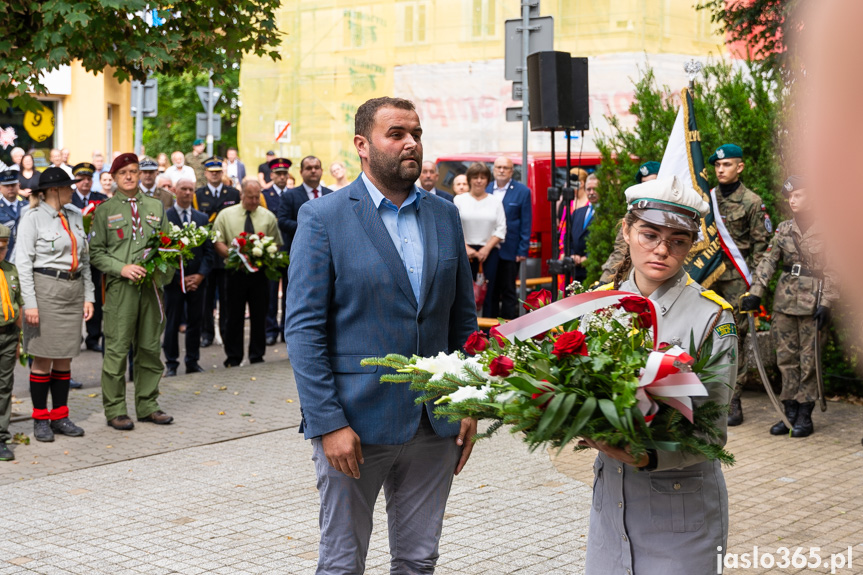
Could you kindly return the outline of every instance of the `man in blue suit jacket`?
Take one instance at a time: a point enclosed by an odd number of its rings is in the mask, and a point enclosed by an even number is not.
[[[506,216],[507,230],[506,239],[500,246],[499,259],[493,293],[487,295],[491,297],[491,317],[500,317],[511,319],[518,317],[518,301],[515,284],[518,275],[520,263],[527,259],[532,223],[532,198],[530,189],[523,184],[512,180],[513,164],[509,158],[500,157],[495,160],[493,173],[494,181],[488,184],[487,193],[494,195],[502,200]]]
[[[454,196],[443,190],[438,189],[436,186],[438,178],[438,168],[436,163],[431,161],[423,161],[422,168],[419,180],[421,189],[451,202],[454,200]]]
[[[471,277],[458,212],[454,205],[415,187],[422,159],[421,127],[412,103],[398,98],[377,98],[364,103],[357,111],[354,142],[364,171],[351,185],[302,206],[291,251],[285,334],[301,402],[303,433],[311,439],[321,501],[320,517],[321,537],[317,575],[363,573],[371,533],[373,506],[382,485],[387,496],[390,536],[393,573],[434,573],[445,504],[453,478],[467,462],[477,422],[465,419],[460,424],[433,417],[430,404],[416,405],[418,394],[405,385],[380,384],[383,368],[360,366],[361,359],[391,353],[427,356],[458,350],[477,327]]]
[[[204,244],[192,249],[195,258],[184,262],[184,278],[181,278],[180,269],[176,271],[174,278],[164,288],[166,324],[163,343],[163,349],[166,360],[166,376],[173,376],[177,374],[179,353],[178,334],[182,320],[184,305],[186,310],[185,357],[186,374],[205,371],[199,364],[200,356],[200,345],[206,289],[205,284],[216,256],[211,240],[207,240]],[[172,224],[182,227],[187,223],[193,223],[200,227],[208,225],[209,219],[206,214],[193,208],[192,199],[195,194],[195,181],[181,178],[175,185],[176,205],[168,209],[166,213],[168,219]],[[185,282],[185,294],[182,286]]]
[[[301,162],[300,174],[303,180],[302,184],[283,193],[278,214],[278,224],[282,233],[285,249],[290,252],[292,244],[297,228],[298,213],[301,206],[310,200],[332,193],[334,191],[320,185],[322,174],[321,161],[313,156],[306,156]]]

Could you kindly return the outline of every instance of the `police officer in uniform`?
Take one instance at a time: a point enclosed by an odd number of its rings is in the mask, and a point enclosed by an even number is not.
[[[104,409],[108,425],[118,430],[130,430],[135,426],[127,414],[125,380],[126,358],[131,346],[134,360],[135,409],[138,420],[167,425],[174,419],[162,411],[157,402],[163,366],[160,357],[160,339],[164,326],[161,285],[154,286],[147,279],[142,287],[134,283],[144,279],[146,269],[134,263],[142,257],[148,236],[170,228],[162,203],[142,192],[139,187],[139,159],[134,153],[124,153],[115,158],[110,171],[117,185],[117,193],[96,208],[92,221],[90,247],[91,261],[106,277],[104,312],[109,321],[105,322],[105,350],[101,379]]]
[[[287,184],[289,173],[292,162],[286,158],[273,158],[267,164],[271,181],[270,187],[262,190],[262,207],[265,207],[278,216],[280,201],[283,193],[287,193],[289,189]],[[282,300],[281,310],[284,310],[285,295],[287,287],[287,274],[280,281],[269,280],[269,306],[266,324],[266,342],[267,346],[275,344],[279,336],[284,342],[284,312],[279,319],[279,286],[281,282]],[[280,246],[280,251],[288,251],[288,246],[284,244]],[[277,202],[269,198],[273,196],[278,197]]]
[[[217,215],[222,209],[240,203],[240,193],[236,188],[224,185],[222,181],[223,171],[223,160],[215,156],[204,161],[205,176],[207,183],[196,190],[193,202],[194,208],[206,214],[212,224],[215,220]],[[206,295],[201,340],[201,347],[205,348],[211,345],[215,338],[215,330],[214,315],[217,293],[219,304],[219,328],[223,338],[226,331],[227,309],[226,273],[224,267],[224,261],[220,258],[215,258],[206,286]]]
[[[174,193],[166,189],[156,185],[156,181],[158,174],[158,164],[154,160],[147,158],[142,158],[139,163],[140,177],[140,187],[143,192],[150,197],[159,200],[163,205],[166,210],[173,206],[176,198]]]
[[[7,226],[0,224],[0,282],[0,287],[4,287],[7,293],[0,300],[0,461],[14,461],[14,454],[7,444],[12,438],[9,428],[11,417],[11,399],[14,381],[14,375],[21,323],[21,309],[24,305],[16,266],[5,259],[5,253],[12,234]]]
[[[14,252],[17,226],[23,211],[28,204],[26,201],[21,199],[19,195],[19,187],[18,171],[10,170],[0,171],[0,222],[11,230],[6,258],[7,261],[14,261]]]
[[[763,256],[773,229],[763,201],[740,181],[740,176],[745,167],[742,157],[742,149],[734,144],[725,144],[717,148],[707,161],[714,166],[719,186],[714,189],[720,215],[731,237],[751,270],[755,269]],[[722,261],[725,265],[725,270],[710,287],[734,306],[738,306],[740,297],[747,292],[747,283],[730,258],[723,252]],[[735,309],[741,349],[738,366],[738,374],[727,423],[730,427],[743,423],[743,413],[740,397],[747,373],[745,354],[742,349],[747,330],[747,322],[745,316]]]
[[[825,264],[824,243],[820,228],[814,220],[811,195],[807,191],[802,177],[791,175],[785,183],[781,192],[789,202],[794,218],[780,223],[763,258],[754,273],[750,294],[743,297],[740,307],[742,311],[756,311],[781,260],[783,265],[774,295],[771,330],[775,330],[777,363],[782,376],[782,391],[780,397],[787,417],[792,426],[791,437],[806,437],[815,431],[811,417],[817,397],[815,339],[829,319],[831,306],[838,298],[836,275]],[[781,420],[770,429],[772,435],[788,435],[789,429]],[[822,292],[819,302],[819,285]]]

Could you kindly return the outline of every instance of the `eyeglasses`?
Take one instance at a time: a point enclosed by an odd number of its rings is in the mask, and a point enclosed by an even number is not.
[[[648,229],[642,229],[637,231],[638,242],[641,247],[648,250],[653,250],[658,247],[661,242],[665,244],[670,255],[677,257],[686,256],[693,245],[691,240],[677,238],[665,239],[655,232]]]

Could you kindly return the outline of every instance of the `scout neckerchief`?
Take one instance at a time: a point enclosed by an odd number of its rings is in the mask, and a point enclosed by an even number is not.
[[[133,197],[126,200],[130,203],[131,210],[132,226],[132,238],[133,240],[137,239],[136,234],[140,234],[141,237],[143,237],[143,230],[137,204],[137,199]]]
[[[79,263],[78,258],[77,240],[69,225],[68,219],[62,210],[58,214],[64,229],[70,237],[72,257],[72,263],[70,268],[70,272],[74,273],[78,268]]]
[[[5,272],[0,268],[0,303],[2,303],[2,308],[4,320],[9,321],[10,317],[14,318],[14,311],[9,293],[8,285],[6,279]]]

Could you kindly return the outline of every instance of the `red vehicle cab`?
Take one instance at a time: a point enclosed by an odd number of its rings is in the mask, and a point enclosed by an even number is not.
[[[547,190],[551,185],[551,154],[547,152],[528,154],[527,185],[532,195],[532,228],[527,266],[527,274],[528,278],[548,276],[546,261],[552,257],[552,243],[553,239],[550,207],[547,197]],[[503,156],[511,159],[514,165],[513,179],[521,182],[522,164],[522,156],[520,152],[508,153],[475,153],[461,154],[439,157],[436,162],[439,170],[438,187],[452,193],[452,182],[457,175],[465,173],[470,165],[475,162],[484,162],[493,173],[493,164],[496,158]],[[580,167],[589,172],[594,172],[602,160],[598,153],[584,153],[579,156],[573,155],[571,161],[572,168]],[[555,181],[556,185],[561,187],[565,184],[566,172],[566,156],[558,153],[555,159],[556,168]]]

